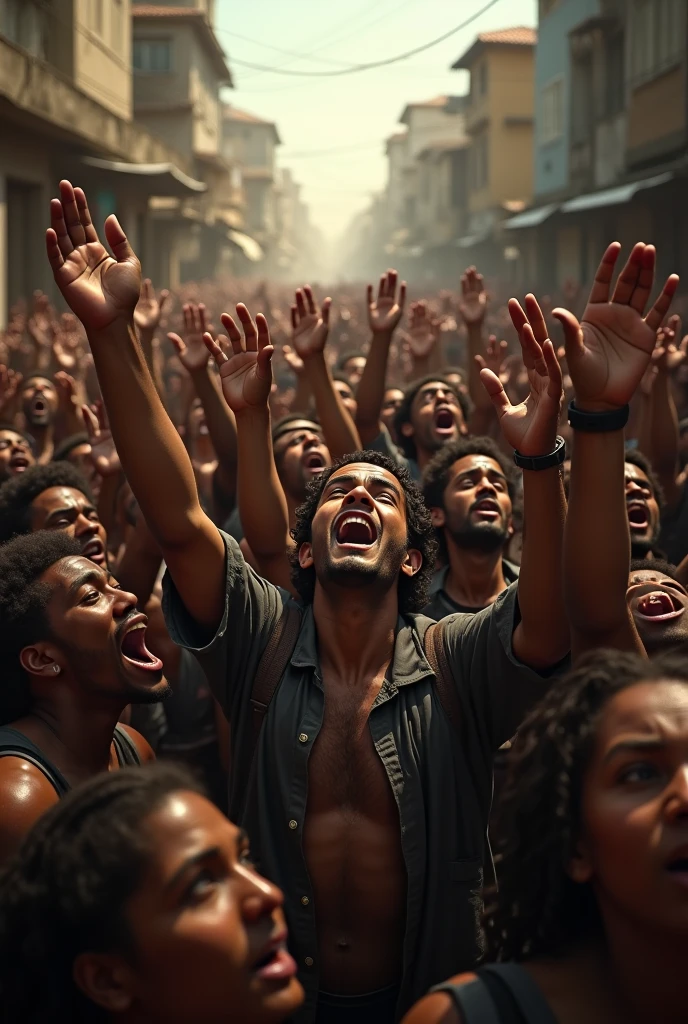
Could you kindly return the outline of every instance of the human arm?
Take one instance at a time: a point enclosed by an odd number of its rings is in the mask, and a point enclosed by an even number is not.
[[[377,299],[374,299],[373,286],[368,284],[367,295],[368,321],[372,336],[364,370],[357,389],[357,406],[356,425],[364,448],[381,432],[382,426],[380,418],[386,382],[388,358],[394,332],[402,318],[406,295],[406,283],[401,281],[397,298],[397,273],[392,269],[380,277]]]
[[[559,466],[541,470],[523,469],[523,551],[518,586],[520,620],[513,634],[513,651],[518,660],[534,669],[547,669],[558,663],[569,651],[570,641],[563,594],[562,571],[563,534],[567,508]],[[530,386],[530,393],[523,403],[512,405],[498,376],[488,368],[481,369],[480,378],[495,408],[502,433],[509,447],[526,456],[535,457],[550,454],[555,449],[560,411],[563,400],[562,373],[540,309],[533,295],[527,295],[525,312],[515,298],[510,301],[509,308],[518,336]]]
[[[292,334],[292,345],[298,356],[302,359],[315,399],[317,415],[323,431],[324,438],[331,455],[335,459],[361,449],[361,441],[352,418],[334,387],[329,369],[324,356],[324,350],[329,331],[330,299],[325,299],[319,313],[310,286],[296,290],[296,302],[291,308]]]
[[[681,322],[679,316],[672,316],[666,326],[658,331],[657,346],[652,354],[656,372],[654,378],[650,406],[650,419],[649,448],[641,448],[650,458],[663,490],[667,511],[674,511],[683,493],[683,480],[679,473],[679,422],[671,384],[672,374],[685,362],[688,336],[677,346],[676,339],[680,336]]]
[[[39,768],[18,756],[5,756],[0,759],[0,866],[4,864],[16,853],[25,837],[39,818],[52,806],[58,802],[59,798],[53,786]]]
[[[483,386],[481,390],[482,394],[478,400],[474,402],[468,426],[469,434],[477,436],[490,435],[495,424],[495,410],[488,393]],[[496,335],[490,335],[484,353],[475,355],[474,360],[479,370],[487,368],[504,383],[503,371],[507,345],[506,340],[498,341]]]
[[[442,363],[440,342],[442,318],[433,316],[426,301],[421,300],[411,304],[409,328],[404,337],[406,342],[410,363],[408,370],[408,380],[411,382],[432,372],[440,372]]]
[[[481,380],[481,367],[475,357],[483,354],[484,349],[483,336],[483,325],[487,309],[487,296],[482,275],[477,272],[475,266],[467,267],[461,278],[461,295],[459,303],[459,312],[467,330],[468,389],[472,402],[479,405],[483,400]]]
[[[224,496],[233,497],[236,492],[237,462],[237,442],[236,425],[233,413],[223,398],[219,387],[209,368],[209,352],[202,338],[208,328],[203,304],[188,303],[183,306],[184,324],[184,338],[169,332],[168,337],[174,346],[181,363],[189,375],[203,408],[209,435],[218,461],[218,480]]]
[[[169,297],[169,291],[165,289],[161,290],[157,298],[150,279],[146,278],[142,282],[139,300],[134,311],[134,320],[145,358],[152,376],[159,395],[164,401],[165,391],[155,339],[156,332],[159,326],[164,307]]]
[[[309,406],[312,395],[310,383],[303,361],[291,346],[284,345],[282,351],[287,364],[294,374],[296,382],[295,392],[291,405],[291,411],[296,413],[300,412],[305,413]]]
[[[67,303],[85,326],[114,440],[125,473],[191,618],[206,631],[213,631],[222,617],[225,600],[225,551],[222,537],[200,506],[192,467],[184,445],[164,409],[134,327],[133,315],[140,291],[140,265],[114,215],[105,220],[105,233],[115,258],[106,252],[92,223],[84,192],[65,181],[60,183],[61,198],[51,201],[51,225],[46,234],[47,253],[55,279]]]
[[[572,635],[573,657],[593,648],[612,647],[645,653],[626,601],[630,560],[630,537],[626,505],[624,477],[624,429],[601,432],[574,431],[567,521],[565,531],[564,556],[565,599]],[[666,314],[679,279],[673,274],[645,318],[643,314],[653,285],[655,262],[655,248],[638,243],[633,249],[609,300],[611,282],[621,246],[615,242],[608,247],[598,268],[590,297],[580,324],[570,311],[560,308],[552,313],[563,325],[567,361],[575,392],[576,407],[584,411],[609,411],[624,407],[631,399],[649,365],[658,327]]]

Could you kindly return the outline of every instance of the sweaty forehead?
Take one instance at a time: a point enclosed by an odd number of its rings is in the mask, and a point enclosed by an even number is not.
[[[89,559],[80,555],[69,555],[58,560],[42,574],[41,580],[49,584],[56,590],[61,592],[65,591],[81,576],[87,573],[93,577],[102,576],[106,580],[107,574],[93,562]]]
[[[32,502],[32,507],[48,512],[55,508],[64,508],[90,506],[91,502],[84,493],[74,488],[63,486],[54,486],[42,491]]]
[[[603,747],[611,743],[622,733],[671,734],[678,730],[688,731],[688,685],[685,681],[667,679],[662,681],[640,682],[623,689],[609,700],[602,715],[598,735],[598,744]]]
[[[34,387],[38,384],[46,385],[53,390],[54,387],[53,382],[48,378],[41,376],[32,376],[23,384],[23,391],[33,387]]]
[[[394,474],[379,466],[369,463],[350,463],[337,469],[329,478],[328,485],[335,480],[342,478],[348,478],[353,484],[376,482],[386,482],[401,491],[401,486]]]
[[[642,468],[632,463],[625,462],[625,479],[637,480],[645,483],[650,484],[649,478]]]
[[[452,475],[456,476],[477,471],[480,471],[504,476],[503,470],[499,464],[494,458],[480,454],[471,454],[462,457],[453,464],[452,469]]]
[[[629,575],[629,586],[645,583],[654,582],[661,584],[670,584],[674,586],[681,586],[673,578],[660,571],[647,569],[649,570],[634,570]]]

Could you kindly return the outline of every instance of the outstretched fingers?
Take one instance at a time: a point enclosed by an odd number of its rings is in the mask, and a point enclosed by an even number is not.
[[[643,315],[653,287],[656,261],[656,251],[654,246],[650,245],[644,247],[636,286],[631,296],[629,304],[638,312]]]
[[[670,307],[671,302],[679,284],[679,277],[675,274],[671,274],[667,280],[662,291],[645,318],[645,321],[652,330],[657,330],[663,321]]]
[[[84,230],[86,241],[88,243],[99,241],[97,232],[92,222],[87,200],[84,190],[78,187],[74,188],[74,194],[79,214],[80,220]]]
[[[612,297],[612,302],[620,304],[629,304],[632,296],[638,284],[645,248],[645,243],[640,242],[635,244],[624,267],[618,277]]]
[[[229,313],[221,313],[221,320],[231,344],[233,353],[238,355],[245,351],[241,333],[233,319]]]
[[[97,416],[87,405],[83,405],[81,410],[84,422],[90,443],[94,444],[98,441],[100,433],[100,424]]]
[[[549,396],[558,402],[561,398],[563,389],[563,375],[552,341],[547,338],[542,347],[543,360],[545,365],[546,373],[549,379],[547,391]]]
[[[258,343],[257,376],[264,379],[272,376],[271,363],[274,350],[273,346],[271,342],[268,323],[266,317],[261,313],[256,315],[256,323],[258,338]]]
[[[545,319],[539,304],[534,294],[528,293],[525,298],[526,310],[527,317],[533,331],[534,337],[541,346],[548,337],[548,330]]]
[[[168,332],[167,337],[174,347],[176,352],[179,356],[183,355],[186,350],[186,346],[182,338],[177,334],[173,332]]]
[[[221,346],[218,341],[216,341],[210,333],[206,331],[203,334],[203,341],[207,349],[218,367],[219,368],[226,362],[228,361],[228,357]]]
[[[487,368],[480,369],[480,380],[488,395],[500,418],[511,408],[511,403],[507,395],[501,382],[494,372]]]
[[[246,351],[257,351],[258,333],[256,325],[253,320],[248,309],[245,304],[239,303],[236,307],[236,311],[243,328],[246,344]],[[303,302],[303,295],[300,300]]]
[[[110,215],[105,222],[104,228],[107,241],[118,263],[135,260],[135,256],[127,237],[115,215]]]
[[[327,296],[324,300],[322,304],[320,315],[323,322],[325,326],[329,326],[330,314],[331,309],[332,301],[331,297]]]
[[[620,243],[615,241],[610,244],[605,251],[596,272],[589,299],[589,303],[602,303],[609,301],[609,293],[611,280],[621,247]]]

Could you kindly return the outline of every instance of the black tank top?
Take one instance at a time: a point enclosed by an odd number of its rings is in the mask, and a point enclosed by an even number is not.
[[[32,764],[40,770],[52,785],[61,799],[72,788],[57,767],[47,759],[38,746],[21,732],[9,726],[0,726],[0,757],[16,756]],[[120,767],[141,764],[140,755],[131,737],[120,725],[116,725],[113,737],[115,749]]]
[[[557,1024],[557,1020],[539,988],[529,974],[520,965],[512,963],[486,965],[476,970],[477,980],[461,985],[446,982],[434,987],[430,992],[446,992],[452,997],[463,1018],[464,1024]]]

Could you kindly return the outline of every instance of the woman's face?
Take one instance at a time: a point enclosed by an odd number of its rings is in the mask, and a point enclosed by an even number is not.
[[[141,884],[125,909],[133,938],[134,954],[127,967],[132,1012],[140,1019],[175,1024],[225,1024],[229,1019],[251,1024],[284,1020],[302,1003],[303,991],[296,977],[296,964],[287,951],[282,891],[256,873],[250,861],[247,838],[206,799],[189,791],[172,794],[143,824],[154,851]]]
[[[605,706],[597,733],[593,755],[584,780],[582,799],[582,833],[578,853],[569,870],[576,881],[591,882],[607,927],[629,925],[688,934],[688,683],[669,680],[636,684],[615,695]]]

